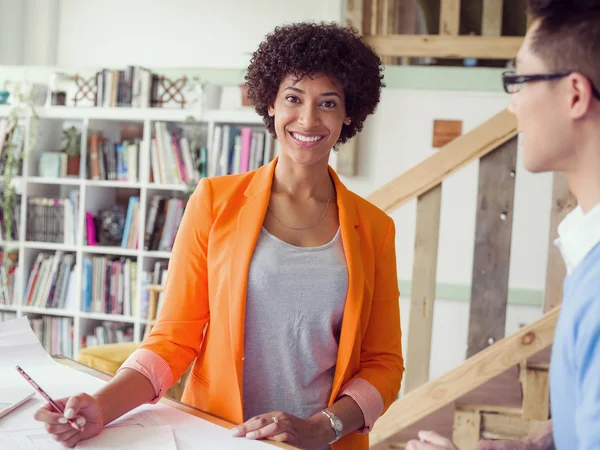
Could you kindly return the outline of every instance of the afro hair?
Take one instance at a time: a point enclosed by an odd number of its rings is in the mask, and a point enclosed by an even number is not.
[[[254,105],[258,114],[262,116],[268,130],[275,136],[274,119],[268,115],[268,109],[275,101],[281,83],[289,74],[299,79],[317,74],[322,74],[335,78],[341,85],[344,92],[347,116],[351,119],[351,123],[343,126],[337,143],[342,144],[362,130],[365,119],[374,112],[380,100],[381,88],[386,86],[383,82],[383,67],[381,59],[366,43],[354,28],[346,27],[333,23],[313,23],[305,22],[276,27],[259,46],[252,56],[245,79],[248,89],[248,96]]]

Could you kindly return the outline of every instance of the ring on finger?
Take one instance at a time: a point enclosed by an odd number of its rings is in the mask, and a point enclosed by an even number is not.
[[[274,423],[277,424],[279,423],[279,419],[275,416],[272,417]]]

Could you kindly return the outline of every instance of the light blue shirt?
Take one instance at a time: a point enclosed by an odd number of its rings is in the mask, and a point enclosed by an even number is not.
[[[555,334],[550,370],[550,395],[554,443],[557,450],[600,450],[600,206],[584,216],[578,209],[562,224],[558,231],[561,236],[559,246],[565,258],[569,272],[564,284],[564,298]]]

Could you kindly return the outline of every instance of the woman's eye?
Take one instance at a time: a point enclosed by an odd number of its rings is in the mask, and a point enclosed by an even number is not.
[[[289,96],[285,98],[287,99],[286,100],[292,103],[298,103],[300,100],[295,96]]]
[[[325,101],[321,104],[327,108],[332,108],[336,106],[336,103],[333,101]]]

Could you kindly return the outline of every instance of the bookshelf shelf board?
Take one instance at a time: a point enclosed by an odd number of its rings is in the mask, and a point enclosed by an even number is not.
[[[78,315],[82,318],[93,320],[111,321],[115,322],[130,323],[132,324],[136,322],[136,318],[131,316],[126,316],[114,314],[97,313],[81,312]]]
[[[95,187],[107,187],[126,188],[130,188],[137,189],[141,188],[141,183],[137,182],[132,182],[113,180],[85,180],[85,185]]]
[[[59,243],[54,243],[38,242],[28,241],[23,243],[23,247],[28,249],[45,250],[54,251],[75,252],[78,246]]]
[[[46,308],[27,306],[23,306],[21,310],[25,313],[33,313],[43,315],[48,315],[66,317],[74,317],[74,312],[67,310],[63,309],[51,308]]]
[[[188,190],[188,186],[184,184],[165,184],[151,183],[147,183],[146,185],[147,189],[151,190],[174,191],[178,191],[185,192]]]
[[[96,254],[105,255],[128,256],[138,256],[139,252],[138,250],[119,247],[117,246],[84,246],[83,249],[84,253]]]
[[[18,311],[18,307],[14,305],[10,305],[0,304],[0,311],[9,312],[16,312]]]
[[[122,107],[68,107],[52,106],[37,109],[38,115],[42,118],[48,118],[72,120],[83,119],[121,121],[142,122],[146,120],[157,121],[173,121],[200,120],[202,115],[200,111],[171,108],[144,108]]]
[[[62,185],[72,185],[77,186],[81,185],[81,179],[77,178],[57,178],[35,177],[27,177],[27,183],[36,184]]]
[[[171,256],[171,252],[165,251],[144,251],[143,255],[145,256],[143,257],[156,258],[169,259]]]

